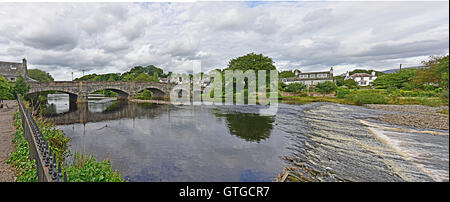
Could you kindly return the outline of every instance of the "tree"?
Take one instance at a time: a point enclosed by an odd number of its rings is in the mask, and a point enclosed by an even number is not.
[[[37,81],[43,82],[50,81],[54,81],[54,78],[48,73],[44,71],[37,69],[29,69],[28,72],[28,76],[33,79]]]
[[[288,84],[284,89],[284,91],[289,92],[298,92],[296,93],[302,92],[305,88],[306,90],[306,86],[304,84],[300,83],[290,83],[292,84]]]
[[[316,87],[315,88],[316,91],[320,93],[331,93],[335,91],[336,91],[337,87],[334,82],[328,81],[324,81],[326,82],[322,82],[318,83]]]
[[[390,88],[401,88],[406,87],[411,88],[411,85],[408,83],[411,83],[416,74],[416,69],[403,69],[394,73],[388,74],[384,74],[378,77],[377,78],[373,83],[373,85],[377,88],[385,89]]]
[[[0,74],[0,99],[5,100],[10,100],[14,99],[14,96],[12,92],[12,86],[10,82],[2,76]]]
[[[343,86],[344,84],[344,77],[342,76],[335,76],[334,78],[336,82],[336,85],[339,86]]]
[[[153,78],[149,75],[146,73],[141,73],[133,80],[136,81],[140,81],[144,82],[143,81],[147,82],[149,81],[153,81]]]
[[[449,61],[449,57],[448,55],[446,56],[432,56],[429,61],[423,61],[425,62],[421,62],[429,67],[428,68],[418,69],[415,76],[413,80],[414,83],[421,86],[429,84],[435,84],[440,86],[441,88],[448,89]]]
[[[354,89],[358,88],[358,83],[352,79],[348,79],[344,81],[344,86],[345,86],[350,89]]]
[[[153,74],[153,79],[152,77],[153,81],[158,82],[159,81],[158,74],[159,73],[155,72]]]
[[[249,69],[257,71],[260,70],[276,70],[276,68],[272,59],[266,56],[261,55],[263,54],[257,54],[252,53],[236,58],[235,58],[229,61],[227,70],[228,69],[233,70],[241,70],[244,72]]]
[[[279,78],[288,78],[295,77],[295,73],[292,71],[289,70],[285,71],[281,71],[279,74]]]
[[[356,73],[362,73],[373,74],[371,73],[375,71],[375,75],[378,76],[380,76],[384,74],[384,73],[373,70],[357,69],[354,70],[350,72],[349,71],[349,75],[352,75]]]
[[[12,88],[13,94],[17,94],[24,95],[28,92],[30,88],[28,84],[27,84],[22,76],[19,76],[16,81]]]

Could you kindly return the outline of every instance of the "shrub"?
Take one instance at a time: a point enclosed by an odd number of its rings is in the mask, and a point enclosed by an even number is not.
[[[385,104],[389,101],[389,97],[386,94],[386,92],[374,90],[358,90],[360,91],[355,91],[355,92],[346,96],[345,99],[350,101],[356,104],[356,105],[371,104]]]
[[[339,87],[338,89],[337,87],[337,93],[336,97],[339,98],[344,98],[351,93],[351,90],[344,88]]]
[[[316,91],[320,93],[331,93],[335,91],[336,91],[337,87],[334,82],[328,81],[324,82],[318,83],[316,87],[315,88]]]
[[[306,86],[304,84],[300,83],[294,83],[287,85],[284,89],[284,91],[289,92],[298,92],[296,93],[302,92],[305,88],[306,90]]]
[[[152,92],[149,90],[145,89],[137,93],[135,97],[136,99],[149,100],[152,98]]]

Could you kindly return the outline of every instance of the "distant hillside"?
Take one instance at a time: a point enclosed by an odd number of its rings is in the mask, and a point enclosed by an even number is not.
[[[421,65],[423,66],[416,66],[406,67],[402,67],[402,69],[413,69],[411,68],[417,69],[422,68],[426,68],[429,66],[425,66]],[[400,69],[398,68],[394,69],[393,69],[382,71],[382,73],[388,73],[386,74],[393,73],[394,73],[398,71]]]

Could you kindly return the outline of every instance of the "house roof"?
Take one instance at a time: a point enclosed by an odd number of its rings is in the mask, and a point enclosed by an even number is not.
[[[377,76],[365,73],[355,73],[355,74],[348,76],[352,78],[359,77],[375,77]]]

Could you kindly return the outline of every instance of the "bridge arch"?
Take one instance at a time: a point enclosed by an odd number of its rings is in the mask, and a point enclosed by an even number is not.
[[[122,88],[114,87],[99,87],[95,88],[92,88],[87,91],[87,94],[89,94],[93,93],[97,91],[104,90],[110,90],[116,93],[117,95],[117,99],[120,100],[124,100],[128,99],[128,98],[130,94],[128,90]]]
[[[142,86],[136,87],[135,93],[141,92],[143,90],[149,90],[152,94],[152,99],[165,99],[169,96],[166,91],[166,90],[158,86],[153,86],[149,85],[151,86]]]

